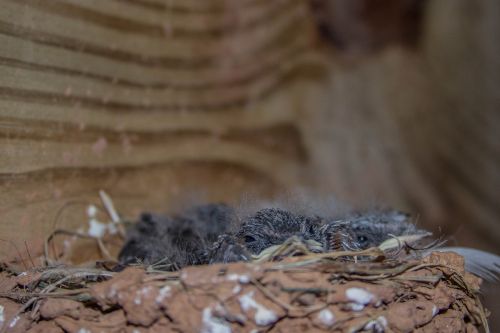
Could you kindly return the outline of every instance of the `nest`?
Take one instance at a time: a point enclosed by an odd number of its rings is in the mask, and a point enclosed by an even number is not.
[[[187,267],[177,272],[158,272],[150,267],[130,267],[121,272],[114,272],[101,268],[56,267],[32,270],[10,277],[4,272],[0,295],[4,331],[21,332],[173,332],[300,332],[308,331],[369,332],[474,332],[482,325],[487,331],[486,314],[478,298],[480,279],[465,272],[463,258],[455,253],[434,253],[424,259],[403,261],[386,259],[374,248],[363,252],[319,254],[285,258],[277,262],[272,260],[259,263],[237,263]],[[358,256],[371,256],[373,261],[359,263],[337,259]]]
[[[475,332],[482,326],[488,333],[487,314],[478,297],[481,280],[465,271],[463,257],[453,253],[435,252],[425,257],[401,255],[404,251],[416,252],[404,245],[422,236],[405,236],[391,239],[376,247],[361,251],[348,251],[324,253],[312,253],[309,246],[295,237],[280,245],[268,248],[250,262],[187,267],[175,272],[161,271],[161,263],[147,266],[131,266],[120,272],[113,261],[112,240],[75,232],[58,230],[46,240],[44,266],[21,271],[10,265],[4,265],[0,274],[0,332],[202,332],[206,333],[255,332]],[[105,261],[98,261],[85,267],[60,264],[62,257],[50,253],[51,243],[58,234],[93,240]],[[119,222],[111,202],[105,203],[115,224]]]

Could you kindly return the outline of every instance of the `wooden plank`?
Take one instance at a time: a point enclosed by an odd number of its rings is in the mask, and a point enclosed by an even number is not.
[[[121,212],[130,216],[148,208],[167,210],[180,201],[179,196],[199,192],[211,199],[236,201],[244,192],[266,197],[285,187],[306,182],[305,173],[309,159],[300,125],[301,113],[291,93],[315,83],[324,76],[326,64],[322,55],[311,47],[315,41],[314,27],[305,1],[289,0],[273,2],[251,0],[228,6],[219,0],[212,0],[203,5],[196,1],[179,3],[138,0],[130,1],[73,1],[3,0],[0,18],[0,86],[0,147],[3,157],[0,166],[0,235],[21,246],[26,239],[33,253],[39,249],[41,239],[53,229],[56,214],[67,202],[95,202],[100,188],[110,192]],[[85,224],[82,204],[70,205],[65,212],[64,227],[77,228]],[[2,253],[18,255],[9,242],[0,242]]]
[[[496,249],[495,239],[500,238],[498,199],[498,104],[497,49],[494,36],[498,35],[497,5],[485,0],[472,4],[466,0],[429,0],[419,36],[411,48],[390,44],[369,53],[347,54],[331,48],[317,36],[314,16],[309,11],[309,1],[221,0],[91,0],[83,2],[75,0],[1,0],[0,23],[0,202],[0,238],[14,241],[21,248],[25,239],[34,253],[44,236],[53,229],[58,210],[65,211],[59,225],[72,229],[85,225],[84,205],[96,201],[99,188],[111,193],[120,211],[131,218],[142,209],[169,210],[190,196],[234,202],[249,193],[265,199],[294,188],[308,187],[318,196],[331,195],[358,208],[380,203],[416,213],[425,226],[449,235],[464,229],[458,236],[463,244]],[[18,256],[10,243],[0,242],[0,252]],[[350,11],[350,28],[365,19]],[[361,33],[351,45],[367,42]],[[480,20],[473,19],[471,7],[477,9]],[[368,26],[376,29],[379,18]]]

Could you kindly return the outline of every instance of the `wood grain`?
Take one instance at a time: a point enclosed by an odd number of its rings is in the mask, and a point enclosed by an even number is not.
[[[2,0],[0,20],[0,66],[0,144],[2,152],[0,167],[1,196],[0,201],[0,236],[19,245],[26,239],[34,252],[40,247],[40,242],[53,228],[58,211],[64,206],[63,227],[76,228],[85,224],[84,202],[95,202],[99,188],[110,191],[121,213],[132,217],[143,209],[169,210],[189,195],[236,202],[244,193],[266,198],[289,185],[302,183],[310,159],[299,124],[301,113],[290,93],[324,78],[325,58],[311,47],[315,41],[314,25],[305,1],[289,0],[272,2],[253,0],[231,5],[220,0],[179,2],[135,0],[122,1],[24,0],[18,1]],[[2,253],[18,255],[10,243],[0,242]]]
[[[55,224],[69,228],[85,226],[85,205],[96,201],[99,188],[109,191],[123,215],[133,218],[142,209],[169,210],[195,198],[236,202],[247,195],[267,199],[301,187],[320,196],[333,196],[357,208],[384,204],[414,213],[420,225],[457,237],[461,243],[495,251],[499,235],[499,157],[498,74],[498,5],[494,1],[428,0],[411,22],[405,19],[411,10],[391,0],[390,15],[385,19],[383,10],[360,19],[352,9],[367,0],[337,1],[332,16],[324,12],[322,24],[330,24],[333,41],[320,38],[309,0],[205,0],[87,0],[0,0],[0,212],[0,253],[10,256],[19,256],[10,241],[23,248],[25,239],[34,253]],[[404,41],[406,33],[390,30],[402,26],[411,33],[411,44]],[[335,43],[335,33],[342,34],[344,48]],[[345,24],[337,17],[346,10],[350,15]],[[356,30],[358,22],[371,31]]]

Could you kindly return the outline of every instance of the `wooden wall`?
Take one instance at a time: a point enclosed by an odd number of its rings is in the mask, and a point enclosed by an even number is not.
[[[0,239],[0,253],[17,256],[11,241],[23,249],[25,240],[34,253],[54,226],[76,228],[86,222],[84,205],[98,200],[98,189],[109,191],[123,215],[133,217],[142,209],[169,210],[190,197],[237,202],[243,196],[269,198],[286,190],[306,187],[320,195],[332,195],[357,207],[380,203],[417,213],[420,224],[452,234],[464,243],[495,250],[500,236],[498,189],[500,184],[498,138],[498,68],[498,6],[494,0],[482,0],[472,4],[467,0],[427,0],[420,26],[411,44],[397,42],[401,35],[376,39],[389,42],[372,50],[345,50],[318,36],[316,22],[307,0],[105,0],[0,0]],[[337,0],[333,10],[358,2]],[[330,18],[340,17],[338,12],[325,13]]]
[[[250,0],[236,1],[87,0],[2,0],[0,14],[0,143],[2,158],[0,165],[0,236],[6,240],[15,240],[18,245],[28,239],[30,247],[36,248],[54,226],[56,214],[62,206],[69,204],[58,223],[60,227],[73,228],[85,222],[84,202],[98,200],[97,190],[104,189],[111,194],[121,212],[132,217],[143,209],[167,210],[183,196],[202,196],[207,199],[236,201],[243,193],[266,197],[291,184],[300,184],[309,158],[299,126],[301,114],[301,97],[293,94],[323,77],[325,65],[314,48],[314,27],[306,2],[294,0],[274,1]],[[14,253],[10,243],[0,242],[0,250]]]

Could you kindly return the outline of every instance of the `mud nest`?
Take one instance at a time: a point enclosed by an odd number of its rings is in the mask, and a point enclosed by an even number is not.
[[[163,271],[158,263],[131,265],[125,268],[115,259],[125,239],[120,220],[109,198],[101,193],[104,204],[116,228],[117,232],[99,234],[88,232],[57,230],[46,239],[44,256],[31,261],[32,269],[11,263],[0,264],[0,332],[200,332],[205,333],[260,332],[477,332],[482,327],[488,333],[487,314],[478,297],[481,279],[465,271],[463,257],[455,253],[436,252],[422,256],[407,243],[420,240],[425,234],[395,236],[377,246],[363,249],[316,253],[301,237],[293,236],[282,243],[266,248],[247,262],[221,263],[185,267],[176,271]],[[57,247],[55,238],[62,235],[71,236]],[[93,245],[101,260],[89,260]],[[90,209],[91,226],[99,223]]]
[[[80,268],[63,266],[31,270],[15,275],[4,268],[0,282],[0,325],[3,331],[16,332],[279,332],[477,332],[480,326],[486,327],[486,314],[478,298],[480,279],[464,271],[463,257],[453,253],[434,253],[420,260],[403,260],[389,259],[376,249],[355,252],[313,254],[285,258],[280,261],[269,260],[261,263],[237,263],[187,267],[177,272],[158,272],[146,267],[129,267],[120,272],[113,272],[102,267]],[[372,260],[364,262],[343,261],[338,258],[369,256]]]

